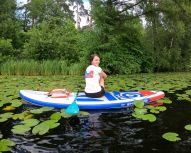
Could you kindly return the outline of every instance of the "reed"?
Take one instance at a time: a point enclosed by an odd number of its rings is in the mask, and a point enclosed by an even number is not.
[[[74,63],[69,65],[67,61],[61,60],[46,60],[42,61],[28,60],[9,60],[6,62],[1,64],[0,67],[0,74],[3,75],[18,75],[33,76],[42,75],[46,76],[57,75],[79,75],[83,74],[82,69],[82,64],[78,63]]]

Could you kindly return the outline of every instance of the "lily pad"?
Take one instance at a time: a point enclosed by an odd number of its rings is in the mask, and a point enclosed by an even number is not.
[[[49,111],[55,109],[51,107],[42,107],[42,108],[31,110],[30,111],[31,113],[36,114],[40,114],[47,111]]]
[[[11,131],[16,134],[24,134],[32,129],[28,126],[26,125],[16,125],[15,127],[14,125]]]
[[[0,152],[9,151],[12,149],[9,147],[15,146],[15,143],[12,141],[8,139],[3,139],[1,140],[0,141]]]
[[[3,110],[8,111],[15,110],[15,107],[14,107],[10,105],[11,106],[5,106],[7,107],[3,108]]]
[[[55,128],[60,125],[60,123],[56,123],[56,120],[49,120],[45,121],[41,123],[33,128],[32,132],[34,135],[39,134],[40,135],[44,135],[44,134],[49,132],[49,129],[51,129]]]
[[[80,117],[84,117],[89,116],[89,113],[84,111],[80,111],[80,113],[76,116]]]
[[[156,119],[155,115],[151,114],[147,114],[142,116],[144,117],[141,119],[146,120],[147,120],[151,122],[157,121],[156,120]]]
[[[36,134],[43,135],[49,131],[49,126],[48,126],[44,124],[40,124],[36,126],[35,126],[32,131],[32,132],[35,136]]]
[[[142,100],[135,100],[134,103],[135,107],[139,108],[143,108],[144,104],[144,101]]]
[[[165,98],[158,100],[156,101],[158,102],[162,102],[166,104],[171,104],[173,102],[171,100],[165,97]]]
[[[72,115],[67,114],[65,111],[65,109],[61,109],[61,113],[62,117],[66,118],[70,118]]]
[[[167,140],[170,141],[175,142],[181,140],[181,137],[180,139],[179,134],[171,132],[169,132],[164,134],[163,133],[162,137]]]
[[[57,113],[53,113],[50,117],[51,120],[54,120],[59,121],[61,118],[61,113],[59,112],[55,112]]]
[[[187,130],[191,131],[191,124],[187,125],[183,128],[185,128]]]
[[[28,119],[21,122],[22,123],[27,126],[30,127],[36,126],[40,121],[36,119]]]
[[[0,134],[0,139],[4,137],[2,136],[4,135]]]
[[[33,115],[31,114],[30,113],[28,110],[21,113],[17,114],[14,114],[12,118],[15,120],[18,119],[23,120],[29,115]]]
[[[16,107],[20,107],[23,103],[17,100],[13,100],[12,102],[11,100],[11,106]]]
[[[147,109],[143,108],[142,109],[140,108],[135,108],[134,110],[135,114],[146,114],[147,113]]]

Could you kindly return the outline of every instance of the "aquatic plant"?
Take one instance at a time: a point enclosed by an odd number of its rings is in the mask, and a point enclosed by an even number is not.
[[[169,141],[175,142],[181,140],[181,137],[180,139],[179,134],[172,132],[167,132],[168,133],[164,133],[162,136],[163,138]]]
[[[10,148],[16,145],[12,140],[8,139],[4,139],[0,140],[0,152],[10,151],[12,149]]]
[[[186,130],[191,131],[191,124],[187,125],[184,127]]]

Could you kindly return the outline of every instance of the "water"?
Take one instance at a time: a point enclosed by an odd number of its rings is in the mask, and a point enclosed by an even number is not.
[[[89,117],[80,118],[74,117],[70,119],[63,119],[60,121],[61,125],[57,129],[52,129],[49,133],[42,136],[35,136],[31,134],[23,135],[16,135],[11,133],[10,130],[12,126],[8,126],[14,121],[9,121],[5,124],[1,124],[1,130],[4,135],[12,140],[16,143],[16,146],[12,148],[12,152],[17,153],[36,153],[40,152],[45,153],[58,153],[62,152],[67,153],[106,153],[187,153],[191,152],[191,132],[184,129],[184,125],[191,124],[191,102],[185,101],[176,101],[175,94],[168,94],[167,97],[170,97],[173,103],[169,105],[165,105],[167,110],[157,115],[157,121],[152,123],[145,121],[138,120],[131,116],[132,108],[128,109],[107,111],[92,111]],[[182,140],[174,143],[164,140],[161,135],[167,132],[175,132],[179,134]]]

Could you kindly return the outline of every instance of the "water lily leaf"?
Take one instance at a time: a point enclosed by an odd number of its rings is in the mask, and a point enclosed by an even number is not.
[[[40,114],[47,111],[49,111],[55,109],[51,107],[42,107],[42,108],[31,110],[30,111],[31,113],[36,114]]]
[[[3,108],[3,110],[8,111],[15,110],[15,107],[14,107],[10,105],[11,106],[5,106],[7,107]]]
[[[54,120],[47,120],[41,123],[42,124],[43,124],[47,126],[51,129],[55,128],[61,124],[59,123],[55,123],[58,121]]]
[[[187,130],[191,131],[191,124],[187,125],[183,128],[185,128]]]
[[[2,133],[1,135],[0,133],[0,140],[3,136]]]
[[[67,118],[71,117],[73,115],[66,114],[65,109],[61,109],[61,113],[62,117]]]
[[[0,118],[0,122],[4,122],[8,120],[8,118]]]
[[[55,109],[52,107],[42,107],[41,109],[44,111],[49,111]]]
[[[174,142],[177,141],[181,140],[181,137],[180,139],[179,134],[171,132],[170,132],[163,134],[162,137],[167,140],[170,141]]]
[[[27,110],[19,114],[14,114],[12,118],[15,120],[17,119],[24,120],[26,116],[27,117],[29,115],[31,115],[29,111]]]
[[[158,102],[162,102],[166,104],[171,104],[173,102],[171,100],[165,97],[165,98],[158,100],[156,101]]]
[[[164,106],[159,106],[155,108],[162,112],[166,110],[167,108]]]
[[[36,119],[28,119],[21,122],[22,123],[26,125],[26,126],[31,127],[36,126],[40,121]]]
[[[144,104],[144,101],[142,100],[135,100],[134,103],[135,107],[139,108],[143,108]]]
[[[145,115],[144,115],[142,119],[144,120],[148,120],[148,121],[152,122],[156,121],[156,119],[155,115],[151,114],[147,114]]]
[[[0,114],[0,118],[11,118],[13,113],[11,112],[7,112],[9,113]]]
[[[54,120],[59,121],[61,118],[61,113],[59,112],[55,112],[57,113],[53,113],[50,117],[51,120]]]
[[[16,107],[20,107],[23,103],[19,101],[15,101],[15,100],[11,102],[11,106]]]
[[[0,141],[0,152],[9,151],[12,149],[9,147],[15,146],[15,143],[12,141],[8,139],[3,139],[1,140]]]
[[[134,110],[135,114],[146,114],[147,113],[147,109],[143,108],[142,109],[138,108],[135,108]]]
[[[32,132],[34,135],[39,134],[39,135],[43,135],[49,131],[49,126],[45,125],[47,124],[42,124],[42,123],[38,125],[33,128]]]
[[[36,114],[40,114],[44,111],[41,109],[33,109],[35,110],[30,110],[31,113]]]
[[[89,113],[84,111],[80,111],[80,113],[76,116],[80,117],[84,117],[89,116]]]
[[[132,116],[136,118],[141,119],[143,118],[144,114],[138,114],[132,113]]]
[[[29,115],[24,116],[24,120],[31,119],[35,116],[33,114],[29,114]]]
[[[150,112],[152,113],[159,114],[159,111],[155,109],[151,109]]]
[[[186,93],[187,95],[191,95],[191,90],[187,90]]]
[[[24,134],[32,129],[28,126],[24,125],[16,125],[15,127],[14,125],[11,131],[16,134]]]

